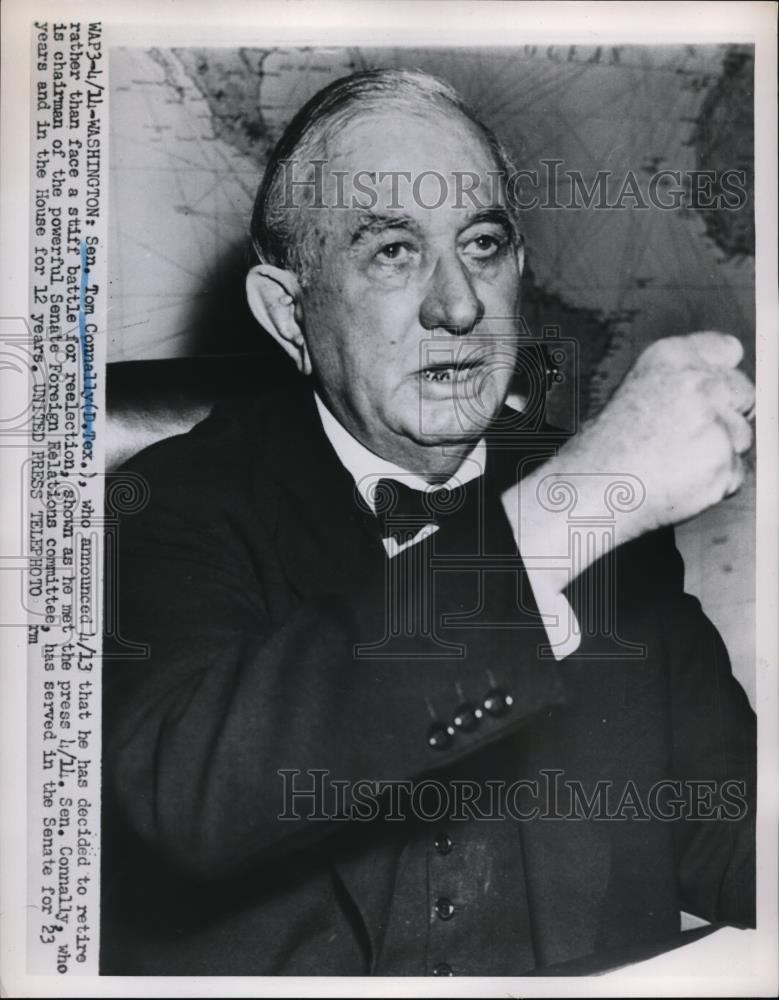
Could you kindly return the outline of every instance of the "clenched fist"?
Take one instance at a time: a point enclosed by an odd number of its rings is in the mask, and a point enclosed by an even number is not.
[[[716,332],[701,332],[657,340],[642,353],[605,408],[549,461],[504,494],[503,501],[511,523],[517,528],[520,551],[542,556],[544,545],[562,544],[565,525],[539,500],[544,488],[556,480],[574,482],[578,492],[603,492],[604,476],[634,476],[643,486],[644,496],[634,509],[618,515],[615,526],[618,545],[655,528],[690,518],[737,490],[745,477],[742,456],[752,444],[751,416],[755,401],[754,385],[737,367],[744,351],[736,337]]]
[[[637,533],[687,519],[736,491],[744,479],[742,455],[752,444],[752,429],[746,415],[751,413],[755,399],[754,385],[737,367],[744,353],[739,340],[729,335],[709,331],[658,340],[644,351],[605,408],[559,455],[561,463],[571,460],[586,471],[626,472],[638,477],[646,490],[645,500],[637,513]]]

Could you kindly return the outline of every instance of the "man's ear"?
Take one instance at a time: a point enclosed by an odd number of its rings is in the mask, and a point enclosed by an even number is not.
[[[281,345],[303,374],[310,375],[312,370],[310,358],[303,331],[298,318],[299,283],[293,272],[265,264],[258,264],[250,270],[246,279],[246,289],[249,306],[258,323]]]

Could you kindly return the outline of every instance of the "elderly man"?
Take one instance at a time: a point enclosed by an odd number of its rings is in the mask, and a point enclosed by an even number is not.
[[[298,385],[219,408],[190,434],[153,446],[129,465],[149,484],[150,504],[121,525],[119,562],[120,634],[149,648],[145,660],[106,659],[105,674],[103,971],[110,974],[513,975],[604,967],[680,943],[680,912],[748,925],[753,919],[754,718],[715,629],[683,589],[683,570],[669,526],[717,502],[740,485],[753,397],[735,338],[711,332],[661,340],[642,355],[605,410],[571,438],[543,424],[529,402],[505,406],[518,370],[529,370],[519,320],[523,251],[504,149],[447,85],[421,73],[377,71],[344,78],[317,94],[294,118],[272,156],[256,201],[252,234],[259,261],[246,279],[251,309],[302,372]],[[601,525],[606,496],[607,529],[576,534],[573,504]]]

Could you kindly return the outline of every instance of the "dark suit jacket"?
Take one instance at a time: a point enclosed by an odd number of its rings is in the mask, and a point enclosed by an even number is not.
[[[489,771],[499,755],[508,774],[526,778],[557,768],[592,791],[599,780],[642,792],[663,779],[743,780],[749,797],[754,786],[754,718],[744,693],[734,680],[722,642],[695,599],[683,593],[683,566],[668,529],[623,546],[579,579],[569,595],[582,623],[608,604],[607,625],[590,629],[577,655],[558,663],[541,653],[547,639],[520,567],[499,492],[549,453],[555,439],[518,426],[493,436],[475,522],[486,527],[478,538],[467,530],[465,513],[452,515],[433,537],[387,561],[373,519],[355,504],[353,485],[324,436],[308,385],[276,395],[223,407],[188,434],[152,447],[131,462],[108,489],[108,523],[116,528],[116,591],[108,562],[107,658],[104,673],[104,813],[102,971],[107,974],[366,974],[379,970],[404,847],[419,833],[412,823],[279,821],[284,805],[279,769],[325,770],[336,779],[407,779]],[[472,974],[541,972],[589,955],[669,941],[679,932],[679,908],[716,920],[751,923],[754,913],[752,813],[737,821],[534,820],[517,824],[523,855],[533,958],[486,968],[475,959]],[[387,566],[405,580],[431,579],[433,636],[425,632],[417,598],[402,609],[411,634],[387,634]],[[449,725],[462,701],[478,706],[495,687],[513,696],[512,709],[433,747],[430,727]],[[403,972],[429,972],[412,953]]]

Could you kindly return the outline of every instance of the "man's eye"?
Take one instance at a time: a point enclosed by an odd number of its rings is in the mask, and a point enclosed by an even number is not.
[[[400,242],[395,242],[386,244],[380,248],[377,254],[378,258],[383,261],[389,261],[394,262],[404,260],[410,252],[410,248],[406,243]]]
[[[496,255],[504,247],[506,240],[490,234],[481,234],[468,241],[464,248],[467,255],[472,258],[477,259],[487,259]]]

